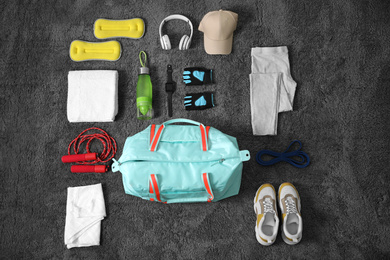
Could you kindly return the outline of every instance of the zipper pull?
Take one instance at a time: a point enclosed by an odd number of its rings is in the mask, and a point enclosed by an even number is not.
[[[113,172],[114,172],[118,171],[121,164],[119,161],[115,160],[115,158],[112,159],[114,162],[111,167]]]
[[[216,164],[221,163],[226,160],[222,158],[223,159],[221,159],[213,164],[212,163],[211,167],[215,165]]]

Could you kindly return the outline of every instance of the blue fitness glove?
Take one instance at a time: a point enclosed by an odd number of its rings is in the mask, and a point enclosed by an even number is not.
[[[201,110],[214,107],[213,93],[193,93],[191,94],[187,94],[184,99],[184,105],[186,110]]]
[[[198,67],[193,67],[189,68],[185,68],[183,74],[183,81],[187,86],[192,85],[199,85],[208,84],[212,83],[212,70],[210,70]]]

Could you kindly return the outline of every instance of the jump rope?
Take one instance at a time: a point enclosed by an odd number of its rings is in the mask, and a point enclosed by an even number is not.
[[[62,163],[71,163],[73,162],[79,164],[71,166],[71,173],[80,173],[89,172],[102,173],[107,172],[109,165],[90,165],[93,164],[102,163],[106,163],[110,161],[115,155],[117,151],[117,145],[115,139],[109,135],[105,131],[101,129],[96,127],[92,127],[85,130],[80,133],[75,139],[71,141],[68,147],[68,155],[62,156]],[[103,150],[100,154],[96,153],[92,153],[90,149],[90,145],[95,139],[101,142],[103,146]],[[86,142],[85,149],[87,153],[80,153],[81,145]],[[93,133],[85,133],[90,131],[96,131]]]
[[[304,168],[308,166],[310,162],[310,158],[309,157],[305,152],[301,151],[302,147],[302,143],[298,140],[296,140],[291,143],[285,151],[281,153],[269,150],[260,150],[256,155],[256,161],[261,165],[265,166],[269,166],[275,164],[279,162],[284,161],[298,168]],[[263,160],[261,157],[265,155],[268,155],[275,158],[269,160]],[[295,150],[291,151],[289,151],[290,149],[295,143],[299,144],[299,148]],[[298,158],[298,160],[296,159],[294,158]]]

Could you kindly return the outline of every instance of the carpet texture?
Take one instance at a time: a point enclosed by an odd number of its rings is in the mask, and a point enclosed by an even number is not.
[[[185,1],[89,1],[18,1],[0,2],[0,51],[1,170],[0,181],[0,259],[7,259],[310,259],[390,259],[390,200],[389,196],[390,108],[390,1],[337,0]],[[240,194],[217,203],[164,205],[143,200],[124,194],[120,173],[92,174],[71,174],[69,165],[62,164],[60,159],[67,151],[67,145],[84,129],[94,126],[102,128],[115,138],[119,147],[117,160],[121,154],[126,137],[136,134],[152,123],[158,124],[168,120],[165,88],[167,63],[173,65],[173,76],[178,86],[173,98],[174,118],[189,118],[214,127],[237,138],[240,149],[249,149],[253,158],[244,165]],[[278,136],[252,136],[249,99],[250,48],[266,46],[288,46],[292,76],[298,84],[293,111],[279,114]],[[267,181],[277,187],[284,181],[292,182],[301,194],[304,229],[302,242],[295,246],[286,246],[279,234],[274,245],[267,247],[259,245],[254,234],[256,217],[253,208],[253,198],[258,187]],[[67,91],[67,75],[70,70],[89,70],[111,69],[119,71],[119,112],[114,123],[68,123],[66,115]],[[102,182],[108,216],[102,222],[101,246],[67,250],[63,242],[67,187],[88,185]],[[93,33],[93,23],[97,18],[125,19],[142,17],[146,24],[146,33],[141,40],[118,39],[123,49],[122,57],[116,62],[93,61],[76,63],[69,59],[69,45],[75,39],[98,42]],[[237,30],[234,35],[233,52],[227,56],[209,56],[203,49],[203,34],[196,29],[204,14],[223,8],[239,14]],[[153,86],[155,118],[147,122],[137,120],[135,109],[138,53],[144,49],[148,55]],[[259,166],[254,159],[256,152],[262,149],[281,151],[294,139],[301,140],[312,161],[308,168],[298,169],[284,163],[268,167]],[[170,21],[163,30],[169,34],[173,47],[172,51],[162,51],[157,30],[162,19],[175,12],[188,16],[196,28],[191,47],[187,52],[178,50],[179,39],[190,31],[182,21]],[[214,70],[216,85],[185,87],[180,79],[184,67],[203,66]],[[214,91],[217,107],[204,111],[185,111],[182,104],[185,93],[190,92]]]

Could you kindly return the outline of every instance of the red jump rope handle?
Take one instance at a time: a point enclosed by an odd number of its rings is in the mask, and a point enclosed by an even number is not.
[[[71,172],[74,173],[106,173],[109,167],[105,165],[74,165],[72,166],[71,167]]]
[[[87,161],[96,160],[98,155],[97,153],[88,153],[84,154],[78,154],[68,155],[62,156],[62,162],[65,163],[79,162],[83,161]]]

